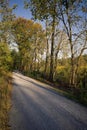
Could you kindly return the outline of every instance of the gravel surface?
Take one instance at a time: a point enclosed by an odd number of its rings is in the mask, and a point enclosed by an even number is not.
[[[9,123],[11,126],[11,130],[87,130],[87,108],[80,105],[64,97],[53,91],[49,85],[42,83],[28,77],[22,75],[22,74],[13,72],[13,83],[12,102],[12,107],[10,113],[10,119]]]

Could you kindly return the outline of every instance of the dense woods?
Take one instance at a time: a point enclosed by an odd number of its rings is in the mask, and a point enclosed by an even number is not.
[[[9,89],[10,76],[9,72],[12,72],[13,70],[17,70],[28,76],[30,76],[51,83],[58,88],[62,89],[73,95],[77,99],[81,102],[87,104],[87,1],[85,0],[49,0],[28,0],[24,1],[24,8],[31,11],[33,20],[20,17],[16,17],[12,12],[16,7],[16,5],[10,8],[9,5],[9,1],[5,0],[1,0],[0,3],[0,108],[8,107],[6,103],[8,99],[9,92],[8,87]],[[2,110],[0,109],[0,118],[1,116]],[[1,127],[0,125],[0,130],[2,130]],[[1,118],[0,121],[1,123]]]

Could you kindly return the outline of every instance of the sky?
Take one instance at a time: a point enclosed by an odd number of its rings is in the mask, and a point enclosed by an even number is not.
[[[26,19],[31,19],[32,17],[31,12],[28,10],[24,9],[24,0],[9,0],[10,4],[10,8],[11,7],[15,4],[19,5],[18,6],[17,9],[14,10],[14,12],[18,18],[20,16],[21,17],[28,18]]]
[[[24,0],[8,0],[10,4],[10,8],[11,7],[15,4],[16,4],[18,5],[17,9],[14,10],[13,13],[16,14],[17,17],[22,17],[28,19],[32,19],[32,15],[30,11],[28,10],[30,9],[26,10],[28,9],[24,9]],[[38,20],[35,21],[39,23],[43,26],[44,29],[45,27],[45,26],[44,22],[42,22]]]

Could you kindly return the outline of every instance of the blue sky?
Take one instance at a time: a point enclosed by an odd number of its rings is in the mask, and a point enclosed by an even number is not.
[[[22,17],[27,19],[31,19],[32,17],[31,13],[28,8],[28,10],[26,9],[24,9],[24,0],[8,0],[10,3],[10,7],[11,7],[15,4],[16,4],[18,5],[17,9],[14,10],[13,13],[16,14],[17,17]],[[39,23],[44,27],[45,29],[45,27],[44,23],[38,20],[35,21]]]
[[[31,19],[32,16],[30,11],[25,9],[24,8],[24,0],[8,0],[10,1],[10,5],[12,8],[12,5],[17,4],[18,5],[17,9],[15,9],[14,13],[15,13],[18,18],[19,16],[22,17],[29,19]]]

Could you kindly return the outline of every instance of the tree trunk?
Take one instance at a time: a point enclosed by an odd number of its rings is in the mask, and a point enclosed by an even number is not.
[[[34,71],[37,71],[37,37],[35,40],[35,44],[34,53]]]
[[[56,51],[55,57],[55,61],[54,68],[54,72],[53,79],[55,79],[56,73],[57,63],[57,59],[58,53]]]
[[[52,30],[52,37],[51,46],[51,50],[50,63],[50,71],[49,80],[52,81],[53,81],[54,67],[54,45],[55,31],[55,14],[53,17]]]
[[[45,76],[47,73],[48,63],[48,59],[49,49],[48,38],[47,40],[47,46],[46,55],[45,68],[44,73],[45,71]]]
[[[53,76],[55,80],[56,71],[57,65],[57,59],[60,48],[60,46],[62,42],[62,36],[61,34],[61,38],[59,43],[57,47],[56,54],[55,52],[55,57],[54,70],[54,76]]]
[[[74,87],[75,83],[75,76],[74,63],[74,57],[73,50],[73,46],[71,38],[71,37],[70,35],[70,40],[71,52],[71,71],[70,82],[70,86],[73,87]]]
[[[67,30],[67,34],[69,38],[70,48],[71,49],[71,72],[70,73],[72,74],[70,75],[70,86],[73,87],[75,85],[75,70],[74,70],[74,47],[73,47],[73,42],[72,42],[72,24],[71,24],[72,22],[71,22],[71,18],[69,14],[69,10],[68,9],[69,9],[69,4],[68,1],[66,1],[66,14],[67,14],[67,18],[68,18],[68,28],[66,27]],[[66,26],[66,25],[65,26]]]

